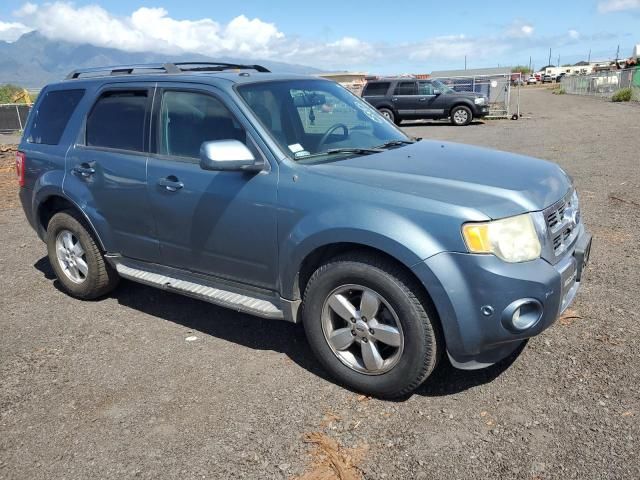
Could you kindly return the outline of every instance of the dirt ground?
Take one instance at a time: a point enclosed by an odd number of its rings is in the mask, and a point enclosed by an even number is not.
[[[481,145],[555,160],[573,176],[581,195],[584,219],[594,235],[592,258],[582,289],[569,314],[539,337],[532,339],[517,358],[483,371],[459,372],[445,365],[411,397],[397,403],[366,398],[333,384],[310,354],[301,326],[266,321],[125,281],[111,297],[92,302],[75,301],[58,290],[42,245],[16,206],[13,157],[0,165],[2,188],[0,222],[0,478],[44,479],[59,478],[142,478],[359,479],[514,478],[533,479],[640,478],[640,242],[640,106],[569,96],[555,96],[545,89],[524,90],[522,120],[486,121],[462,128],[431,122],[402,125],[412,135]]]

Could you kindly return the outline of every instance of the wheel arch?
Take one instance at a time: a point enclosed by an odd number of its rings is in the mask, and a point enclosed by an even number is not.
[[[37,205],[35,209],[38,234],[43,240],[46,236],[48,224],[51,218],[57,213],[67,210],[71,210],[77,213],[85,220],[98,244],[102,252],[107,251],[101,235],[100,235],[89,217],[79,205],[60,192],[53,192],[55,193],[43,194],[37,200]]]
[[[458,99],[452,104],[447,113],[448,113],[449,117],[451,113],[456,107],[463,106],[469,108],[471,111],[472,115],[474,115],[473,105],[470,101],[461,99]]]

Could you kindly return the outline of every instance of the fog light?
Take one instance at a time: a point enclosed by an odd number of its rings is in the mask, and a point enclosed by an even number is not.
[[[542,316],[543,310],[542,304],[538,300],[529,298],[530,299],[521,299],[513,302],[503,311],[502,320],[503,326],[509,330],[517,333],[522,332],[536,325]]]

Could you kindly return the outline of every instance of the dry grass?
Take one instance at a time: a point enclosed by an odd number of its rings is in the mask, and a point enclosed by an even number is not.
[[[359,446],[355,448],[344,448],[334,439],[322,432],[312,432],[305,435],[305,442],[313,445],[311,452],[311,462],[306,472],[296,480],[360,480],[363,478],[358,466],[363,459],[368,449],[367,445]]]
[[[16,179],[15,166],[15,159],[16,145],[0,145],[0,210],[13,208],[17,207],[19,203],[17,195],[18,187]]]

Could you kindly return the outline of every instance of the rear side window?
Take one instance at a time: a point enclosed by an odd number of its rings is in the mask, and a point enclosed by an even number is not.
[[[47,92],[42,100],[39,104],[29,133],[27,137],[27,142],[37,144],[57,145],[73,112],[84,94],[84,90],[59,90]]]
[[[145,120],[147,111],[148,97],[147,90],[142,91],[125,91],[107,92],[101,95],[88,116],[86,126],[86,145],[89,146],[143,152],[144,148]]]
[[[397,95],[417,95],[416,82],[399,82],[396,87],[394,94]]]
[[[372,83],[368,83],[365,87],[363,94],[363,96],[386,95],[390,85],[390,82],[374,82]]]

